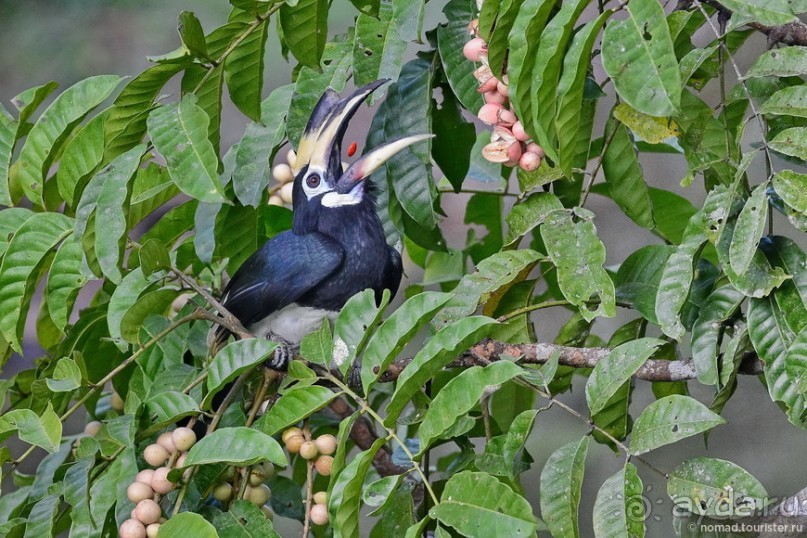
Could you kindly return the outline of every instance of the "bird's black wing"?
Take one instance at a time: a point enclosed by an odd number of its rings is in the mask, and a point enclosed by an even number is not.
[[[322,234],[314,233],[299,235],[287,231],[272,238],[242,264],[224,290],[222,303],[243,325],[247,326],[294,302],[333,273],[341,266],[344,256],[343,249],[336,241]],[[219,343],[226,339],[228,333],[220,328],[215,338]]]
[[[400,284],[403,272],[403,269],[401,257],[398,251],[392,247],[388,245],[389,257],[384,279],[384,288],[390,290],[390,297],[395,297]]]

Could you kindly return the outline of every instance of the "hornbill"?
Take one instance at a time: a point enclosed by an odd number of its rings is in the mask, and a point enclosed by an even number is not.
[[[223,291],[222,304],[253,334],[271,339],[281,344],[266,365],[273,369],[285,369],[295,349],[306,334],[319,328],[324,318],[333,320],[351,296],[368,288],[373,289],[378,302],[385,288],[396,294],[402,275],[402,266],[400,254],[388,245],[376,209],[373,188],[367,178],[388,159],[409,145],[427,139],[433,135],[415,135],[394,140],[365,154],[342,172],[341,145],[349,121],[363,101],[387,80],[378,80],[359,89],[345,99],[340,99],[334,90],[328,89],[315,106],[300,140],[292,170],[295,176],[292,190],[293,224],[291,229],[272,238],[242,264]],[[220,326],[215,333],[215,349],[221,346],[230,333]]]

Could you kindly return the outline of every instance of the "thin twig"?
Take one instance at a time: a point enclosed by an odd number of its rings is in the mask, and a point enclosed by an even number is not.
[[[306,492],[305,509],[303,533],[302,534],[303,538],[307,538],[309,535],[311,522],[310,515],[313,502],[313,475],[314,463],[312,459],[306,461],[307,476],[306,474]],[[308,419],[306,419],[302,429],[304,437],[306,441],[311,441],[311,436]]]

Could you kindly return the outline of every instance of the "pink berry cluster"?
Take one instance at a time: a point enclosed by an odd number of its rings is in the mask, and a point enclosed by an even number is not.
[[[518,165],[523,171],[534,171],[539,167],[546,153],[537,143],[531,142],[530,138],[509,102],[509,81],[506,74],[502,74],[502,81],[496,78],[489,66],[487,44],[478,32],[478,18],[468,25],[469,34],[474,37],[463,47],[464,56],[469,60],[481,64],[474,72],[474,76],[479,83],[477,91],[483,94],[485,103],[478,112],[478,117],[481,121],[494,127],[490,142],[482,150],[483,157],[489,161],[511,167]]]
[[[153,538],[157,536],[161,524],[166,521],[159,503],[160,497],[169,493],[176,488],[176,484],[167,478],[172,467],[181,467],[184,463],[188,451],[197,441],[196,435],[192,429],[185,427],[180,427],[163,433],[155,441],[144,449],[143,458],[148,464],[157,469],[144,469],[137,474],[134,481],[127,487],[127,497],[137,506],[132,510],[130,519],[123,522],[119,530],[121,538]],[[182,478],[187,480],[187,475]]]

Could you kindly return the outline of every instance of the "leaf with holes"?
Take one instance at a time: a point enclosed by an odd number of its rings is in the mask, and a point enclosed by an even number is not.
[[[506,218],[508,226],[508,234],[504,241],[506,246],[515,245],[523,237],[546,220],[550,213],[563,208],[562,204],[554,194],[546,192],[537,192],[530,195],[513,206]]]
[[[360,87],[380,79],[397,80],[403,61],[403,54],[406,47],[406,41],[400,34],[399,22],[393,15],[393,4],[389,2],[382,2],[379,7],[379,12],[377,17],[360,13],[356,20],[356,27],[353,44],[353,70],[356,87]],[[370,96],[370,103],[377,101],[383,97],[384,89],[380,88]]]
[[[693,398],[680,395],[671,395],[655,401],[645,408],[634,424],[630,445],[631,454],[638,455],[711,429],[727,421]]]
[[[612,19],[605,29],[602,46],[603,66],[606,72],[613,80],[617,92],[624,101],[638,111],[653,116],[670,116],[679,110],[682,87],[679,69],[663,8],[656,0],[631,0],[627,7],[628,17],[622,20]]]
[[[767,181],[757,186],[747,200],[738,218],[731,241],[729,249],[729,261],[734,272],[738,274],[744,273],[749,269],[754,255],[757,251],[758,244],[763,235],[767,218],[768,204],[766,191],[768,187]]]
[[[699,315],[692,329],[691,347],[694,365],[700,382],[707,385],[718,385],[718,364],[719,344],[723,330],[722,325],[736,313],[745,299],[744,295],[731,286],[723,286],[711,293],[700,309]]]
[[[788,0],[726,0],[723,4],[725,7],[733,12],[735,16],[739,17],[760,23],[764,25],[777,26],[784,25],[798,20],[792,10]]]

